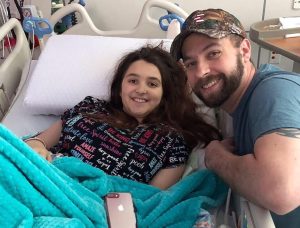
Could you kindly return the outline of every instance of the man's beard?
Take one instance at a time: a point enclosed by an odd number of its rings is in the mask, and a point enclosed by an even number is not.
[[[212,108],[221,106],[236,90],[239,86],[244,72],[244,67],[242,63],[242,59],[240,54],[239,56],[238,54],[237,59],[236,69],[234,70],[227,76],[225,74],[211,75],[210,75],[199,80],[196,84],[193,89],[194,92],[207,106]],[[223,81],[223,86],[219,92],[211,95],[208,97],[204,97],[200,92],[203,85],[207,84],[210,82],[215,81],[213,80]]]

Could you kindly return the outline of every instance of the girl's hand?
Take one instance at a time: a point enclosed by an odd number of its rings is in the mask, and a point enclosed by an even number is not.
[[[31,139],[26,142],[31,148],[41,156],[46,159],[46,160],[51,162],[52,160],[52,155],[51,157],[52,153],[48,150],[47,150],[43,143],[37,140],[33,139]]]

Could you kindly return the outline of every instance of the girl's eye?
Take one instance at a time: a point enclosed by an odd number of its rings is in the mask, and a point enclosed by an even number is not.
[[[137,84],[137,80],[135,79],[129,79],[128,82],[132,84]]]
[[[149,87],[154,88],[158,87],[159,86],[158,83],[153,82],[149,82]]]

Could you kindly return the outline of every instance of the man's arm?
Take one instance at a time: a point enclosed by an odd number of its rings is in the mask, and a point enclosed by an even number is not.
[[[300,129],[278,129],[262,136],[255,141],[254,153],[242,156],[238,156],[231,153],[232,149],[222,141],[214,141],[206,147],[206,164],[208,168],[213,170],[227,182],[231,186],[233,190],[237,192],[247,199],[272,211],[278,214],[285,214],[294,209],[300,205]]]

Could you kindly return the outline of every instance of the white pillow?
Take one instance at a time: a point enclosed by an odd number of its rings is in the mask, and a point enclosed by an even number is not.
[[[148,44],[153,44],[157,45],[163,40],[165,50],[169,50],[172,40],[166,39],[147,39],[131,38],[109,37],[94,36],[72,35],[57,35],[49,38],[32,74],[29,83],[23,103],[25,110],[32,114],[48,114],[60,115],[67,109],[75,105],[88,95],[100,98],[108,98],[109,94],[110,79],[112,76],[116,65],[120,59],[124,54]]]

